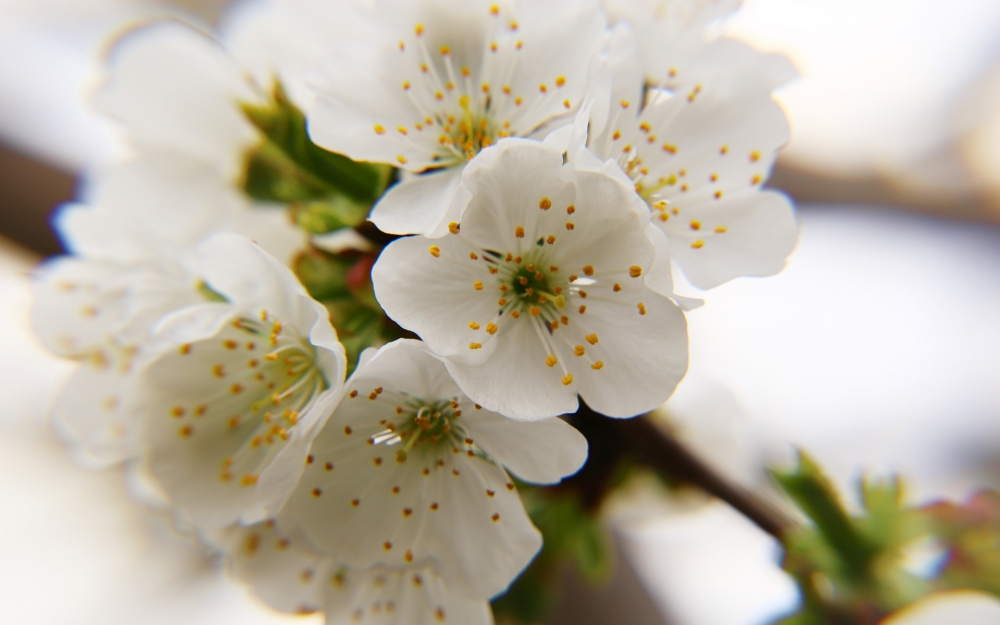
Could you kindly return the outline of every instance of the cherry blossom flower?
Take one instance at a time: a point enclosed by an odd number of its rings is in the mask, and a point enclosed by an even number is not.
[[[264,88],[249,79],[244,69],[220,44],[192,28],[176,23],[165,22],[143,28],[125,37],[114,50],[109,71],[109,82],[96,96],[97,107],[119,122],[136,153],[131,159],[95,171],[89,183],[113,187],[112,194],[123,203],[139,206],[139,210],[174,210],[178,207],[190,207],[188,228],[201,223],[194,208],[199,206],[206,215],[216,215],[223,209],[245,226],[231,229],[249,235],[279,259],[287,263],[305,244],[305,236],[274,203],[255,202],[240,189],[247,152],[261,141],[261,135],[241,111],[240,104],[265,104]]]
[[[461,223],[451,223],[448,238],[411,237],[397,240],[385,249],[372,271],[376,295],[387,314],[400,325],[417,333],[442,358],[463,391],[479,404],[515,419],[532,420],[575,411],[578,393],[593,409],[613,417],[630,417],[657,407],[668,398],[687,367],[686,320],[670,299],[669,258],[656,252],[655,237],[648,236],[649,211],[613,162],[603,169],[581,169],[565,164],[560,149],[527,140],[509,139],[482,153],[463,173],[463,189],[472,197]]]
[[[202,273],[206,286],[226,301],[187,307],[161,320],[155,339],[162,350],[142,371],[135,383],[134,400],[144,424],[143,440],[151,472],[174,505],[203,528],[221,527],[236,521],[254,522],[275,514],[296,484],[310,440],[335,404],[347,368],[344,351],[323,307],[310,298],[288,269],[241,236],[220,233],[201,246]]]
[[[372,623],[383,625],[438,625],[442,623],[457,623],[463,625],[491,625],[494,621],[487,601],[466,598],[450,591],[438,576],[426,568],[400,568],[378,567],[361,570],[348,567],[318,553],[300,534],[284,531],[272,520],[249,527],[233,526],[222,532],[218,541],[223,547],[236,577],[249,585],[256,595],[279,612],[298,614],[324,612],[327,624]]]
[[[782,269],[797,240],[797,226],[790,201],[781,193],[761,189],[773,166],[778,151],[789,139],[789,126],[781,107],[772,99],[767,82],[748,73],[718,72],[682,90],[645,89],[642,77],[636,74],[638,51],[628,29],[619,27],[611,34],[608,58],[609,90],[595,96],[594,108],[608,114],[580,114],[569,157],[580,167],[597,168],[606,158],[618,163],[652,212],[652,222],[668,236],[670,253],[691,283],[706,290],[737,277],[773,275]]]
[[[90,179],[84,204],[66,205],[57,216],[56,227],[71,255],[49,261],[37,271],[33,285],[35,299],[33,322],[36,332],[55,354],[81,362],[81,367],[63,390],[53,412],[54,420],[87,460],[108,465],[136,455],[136,420],[122,407],[127,404],[124,395],[128,380],[149,350],[147,343],[158,320],[169,312],[204,301],[196,259],[197,246],[213,233],[223,231],[240,232],[264,244],[270,252],[290,258],[292,246],[284,230],[274,231],[270,217],[260,218],[264,213],[245,210],[229,191],[217,186],[196,162],[161,153],[117,166]],[[292,238],[301,244],[301,233]]]
[[[762,54],[738,40],[718,36],[720,28],[713,28],[738,8],[742,0],[601,0],[612,25],[627,24],[635,33],[639,47],[638,65],[650,85],[671,88],[694,85],[699,81],[721,73],[739,76],[749,72],[762,79],[769,91],[795,78],[796,72],[788,59],[781,54]]]
[[[285,512],[319,550],[357,568],[375,565],[429,567],[442,577],[449,588],[464,596],[487,599],[504,590],[541,547],[541,537],[527,516],[508,470],[523,480],[536,483],[554,483],[578,470],[586,459],[587,444],[583,436],[559,418],[521,424],[474,404],[453,381],[443,364],[420,341],[400,340],[385,346],[359,368],[347,385],[344,397],[314,442],[306,461],[306,470]]]
[[[455,199],[464,165],[481,150],[504,137],[543,137],[559,123],[567,123],[586,93],[592,61],[602,45],[605,26],[603,14],[592,1],[558,0],[542,4],[523,0],[508,2],[441,0],[375,0],[372,10],[382,32],[365,40],[337,42],[317,81],[318,100],[309,117],[310,134],[317,144],[357,160],[392,164],[407,172],[401,183],[391,188],[374,208],[371,219],[382,231],[398,234],[423,233],[436,236],[447,233],[447,223],[457,220],[463,205]]]

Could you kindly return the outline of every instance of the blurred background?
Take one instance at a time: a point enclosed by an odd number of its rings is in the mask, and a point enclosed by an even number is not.
[[[777,94],[792,122],[793,136],[770,183],[798,200],[802,232],[799,248],[777,278],[737,280],[704,295],[682,287],[681,293],[705,298],[708,305],[690,314],[691,370],[670,407],[677,426],[707,458],[740,478],[732,448],[754,461],[786,462],[794,445],[811,451],[849,497],[862,474],[896,471],[905,476],[914,502],[966,497],[978,486],[1000,487],[1000,3],[985,0],[744,0],[744,7],[724,27],[728,34],[791,57],[802,76]],[[77,466],[46,424],[47,404],[71,366],[44,353],[28,328],[28,275],[38,262],[62,249],[48,223],[54,208],[73,197],[77,175],[126,153],[116,128],[91,110],[88,99],[103,79],[102,62],[114,37],[147,21],[173,15],[210,27],[226,8],[227,0],[0,0],[0,394],[8,403],[0,413],[0,604],[8,623],[254,623],[310,622],[272,614],[225,578],[216,562],[129,500],[127,478],[122,472],[88,472]],[[725,505],[667,502],[639,494],[608,510],[609,525],[621,550],[617,572],[607,586],[592,589],[568,575],[566,594],[553,622],[673,625],[761,625],[797,605],[796,588],[777,566],[778,546]]]

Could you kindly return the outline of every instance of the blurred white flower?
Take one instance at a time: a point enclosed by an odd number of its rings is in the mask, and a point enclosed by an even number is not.
[[[613,163],[600,172],[564,165],[561,150],[533,141],[509,139],[482,153],[464,170],[462,192],[472,197],[461,223],[450,223],[451,236],[434,240],[419,236],[397,240],[384,250],[372,273],[377,298],[387,314],[402,326],[419,334],[433,351],[443,357],[460,387],[477,403],[515,419],[532,420],[576,411],[578,394],[596,411],[615,417],[629,417],[653,409],[667,399],[687,368],[686,322],[679,308],[663,294],[670,294],[669,257],[653,243],[660,231],[649,227],[649,211]]]
[[[342,387],[346,366],[345,352],[328,320],[327,310],[308,296],[291,272],[244,237],[220,233],[200,247],[204,284],[226,301],[191,306],[161,319],[155,339],[162,351],[139,373],[131,396],[143,422],[143,452],[148,454],[149,469],[173,504],[203,528],[221,527],[237,521],[254,522],[268,518],[278,511],[298,481],[310,441],[329,414]]]
[[[244,234],[264,244],[270,252],[289,258],[293,247],[302,241],[301,233],[291,237],[275,223],[270,212],[246,210],[231,188],[217,184],[217,178],[195,161],[160,152],[112,168],[90,179],[84,204],[68,205],[60,210],[55,225],[65,245],[73,255],[54,259],[37,271],[33,285],[34,296],[33,325],[40,338],[55,354],[81,362],[81,368],[62,391],[53,413],[54,420],[89,461],[105,464],[121,461],[136,454],[135,421],[124,409],[124,385],[148,351],[147,341],[161,316],[188,305],[205,301],[198,288],[197,245],[214,233],[227,231]]]
[[[245,70],[219,43],[189,26],[165,21],[132,32],[115,46],[110,64],[108,84],[97,94],[96,106],[122,124],[126,136],[137,152],[132,159],[92,174],[88,183],[110,188],[116,201],[147,211],[189,210],[187,228],[200,224],[197,209],[212,216],[223,210],[241,214],[245,227],[236,230],[251,237],[285,263],[304,246],[305,236],[274,203],[255,202],[241,188],[247,152],[261,141],[261,135],[241,111],[240,104],[265,104],[263,90],[271,86],[254,84]]]
[[[383,231],[398,234],[423,233],[433,236],[447,234],[447,222],[458,220],[463,204],[454,202],[465,162],[502,137],[543,137],[577,108],[586,93],[592,61],[602,45],[605,26],[604,16],[594,1],[560,0],[544,3],[517,0],[495,4],[487,0],[461,2],[454,0],[376,0],[371,12],[378,25],[378,36],[335,43],[317,84],[318,100],[309,117],[311,136],[319,145],[357,160],[387,163],[411,173],[389,191],[374,208],[371,219]]]
[[[763,81],[769,91],[793,79],[797,73],[787,58],[779,54],[761,54],[742,42],[728,38],[718,38],[720,22],[739,7],[741,0],[602,0],[611,26],[626,24],[635,32],[639,49],[639,65],[649,85],[671,88],[694,86],[698,82],[719,73],[725,73],[738,76],[750,72]]]
[[[594,158],[614,160],[633,182],[636,191],[650,207],[653,223],[668,235],[671,254],[691,283],[706,290],[739,276],[764,276],[780,272],[797,239],[797,226],[790,201],[782,194],[761,189],[774,164],[777,152],[788,140],[789,127],[782,109],[771,97],[769,84],[750,70],[744,73],[722,71],[703,75],[697,84],[674,92],[647,87],[638,72],[637,45],[628,28],[618,27],[610,34],[604,90],[593,92],[593,114],[581,113],[571,145],[570,159],[584,167],[600,167]],[[731,64],[719,59],[719,68],[731,70]],[[585,133],[588,151],[582,148]]]
[[[466,596],[487,599],[504,590],[541,547],[541,537],[528,518],[506,468],[527,482],[550,484],[577,471],[587,458],[587,440],[559,418],[522,424],[477,406],[457,387],[444,366],[420,341],[400,340],[383,347],[350,378],[343,399],[313,444],[300,484],[285,513],[319,550],[353,566],[364,567],[380,564],[403,567],[413,564],[432,568],[451,589]]]
[[[303,614],[323,612],[329,625],[363,622],[385,625],[438,625],[443,622],[464,625],[493,625],[492,613],[486,601],[465,598],[448,590],[439,577],[425,567],[401,568],[376,567],[362,570],[349,568],[317,553],[301,535],[280,530],[273,520],[249,527],[234,526],[222,532],[216,542],[223,547],[231,563],[231,570],[236,577],[250,586],[253,592],[273,608],[284,613]]]
[[[884,625],[994,625],[1000,622],[1000,601],[995,596],[979,591],[964,590],[939,593],[930,595],[904,608],[884,621]]]

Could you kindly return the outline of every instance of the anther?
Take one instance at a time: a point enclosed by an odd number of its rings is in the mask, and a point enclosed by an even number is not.
[[[562,381],[563,385],[568,386],[573,383],[573,378],[572,374],[566,374],[562,379]]]
[[[436,258],[440,257],[441,252],[439,247],[435,245],[431,245],[429,248],[429,251],[432,256]]]
[[[451,222],[448,226],[449,232],[453,234],[459,234],[460,230],[460,228],[459,224],[455,222]]]
[[[558,362],[556,357],[551,354],[546,357],[545,362],[550,368],[555,366]]]
[[[629,273],[630,277],[635,278],[639,278],[642,274],[642,268],[639,266],[631,266],[629,269]]]

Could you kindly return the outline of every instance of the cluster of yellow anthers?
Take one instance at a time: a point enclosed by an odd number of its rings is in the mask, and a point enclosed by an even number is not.
[[[511,85],[518,66],[518,53],[525,43],[517,37],[501,36],[491,37],[488,46],[490,54],[485,56],[481,68],[456,67],[452,47],[446,43],[439,45],[435,55],[428,47],[423,23],[414,26],[414,39],[410,45],[401,39],[398,44],[399,51],[419,69],[418,79],[404,81],[401,86],[420,118],[409,127],[401,124],[396,127],[396,132],[409,140],[411,144],[420,149],[419,145],[410,138],[411,132],[422,133],[437,129],[436,146],[431,149],[436,166],[443,167],[463,164],[500,139],[519,135],[508,116],[513,114],[524,115],[525,94],[515,94]],[[538,85],[538,95],[529,99],[529,109],[545,108],[567,82],[566,76],[560,74],[550,83],[543,82]],[[519,24],[512,20],[504,25],[497,25],[497,35],[518,33]],[[562,97],[562,110],[569,111],[574,104],[570,98]],[[506,64],[490,58],[512,54],[512,62]],[[388,129],[382,124],[374,124],[376,135],[385,135]],[[409,165],[409,158],[399,153],[395,159],[399,165]],[[500,6],[492,5],[489,12],[495,19],[500,17]],[[496,88],[493,78],[500,78],[500,88]]]
[[[242,473],[239,483],[244,486],[256,484],[258,476],[257,466],[272,454],[267,448],[288,440],[301,415],[312,403],[317,395],[328,388],[329,384],[315,362],[315,350],[309,342],[286,330],[279,320],[269,320],[267,312],[262,312],[260,321],[244,318],[235,319],[221,336],[203,343],[185,344],[180,347],[180,355],[185,356],[202,349],[218,357],[221,362],[212,366],[211,375],[216,378],[230,378],[226,394],[191,407],[176,405],[170,411],[170,416],[183,421],[177,433],[183,438],[193,438],[200,427],[213,431],[223,426],[242,442],[237,451],[223,460],[219,477],[224,483],[233,480],[236,473]]]

